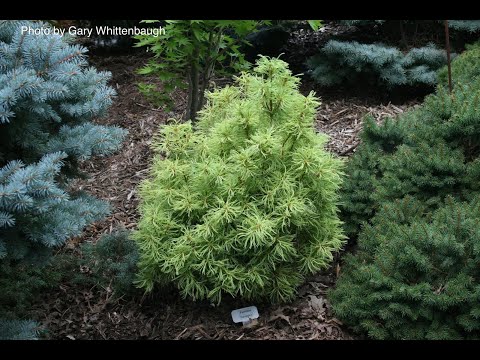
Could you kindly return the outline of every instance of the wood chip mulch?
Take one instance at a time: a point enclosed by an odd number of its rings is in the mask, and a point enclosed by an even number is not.
[[[54,339],[353,339],[341,322],[333,317],[330,306],[326,298],[326,291],[333,286],[340,270],[336,262],[330,269],[309,279],[299,290],[297,300],[290,304],[279,306],[245,303],[239,300],[227,299],[217,308],[207,303],[180,299],[175,289],[163,289],[149,296],[114,299],[111,288],[96,287],[89,289],[65,283],[45,294],[32,313],[49,331],[47,337]],[[138,220],[136,188],[145,177],[152,160],[151,138],[170,117],[179,117],[184,108],[186,94],[179,92],[176,96],[177,104],[175,112],[167,113],[150,105],[138,91],[136,81],[146,81],[134,72],[146,61],[137,55],[106,58],[93,58],[94,65],[101,70],[110,70],[113,74],[112,83],[119,94],[106,118],[98,119],[98,123],[118,125],[129,130],[129,134],[121,150],[112,156],[105,158],[96,158],[85,162],[81,167],[89,178],[76,181],[72,186],[95,196],[110,201],[113,210],[109,217],[88,227],[80,237],[72,239],[62,251],[79,256],[78,245],[83,242],[96,242],[102,235],[121,228],[134,229]],[[338,154],[350,155],[358,141],[358,133],[362,126],[362,118],[370,112],[378,121],[402,112],[410,105],[373,105],[354,99],[324,100],[318,112],[317,129],[331,136],[327,147]],[[230,311],[248,305],[257,305],[261,316],[256,323],[246,327],[232,323]]]
[[[360,99],[350,98],[349,99],[333,100],[324,101],[317,113],[317,118],[316,129],[320,132],[327,134],[330,138],[326,148],[340,156],[352,155],[359,143],[359,134],[362,129],[363,119],[366,116],[372,116],[377,123],[381,123],[387,118],[394,118],[398,115],[415,106],[418,102],[413,100],[406,104],[401,105],[387,104],[369,104]]]

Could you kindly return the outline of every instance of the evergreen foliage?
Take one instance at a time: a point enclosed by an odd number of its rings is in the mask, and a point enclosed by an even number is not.
[[[452,62],[452,72],[460,74],[462,68],[466,74],[459,77],[451,95],[442,80],[434,94],[427,97],[423,105],[381,125],[368,120],[362,135],[363,143],[348,164],[342,202],[342,216],[347,225],[347,231],[352,238],[358,237],[358,254],[347,256],[337,287],[330,295],[335,314],[355,330],[378,339],[443,339],[478,338],[480,328],[478,302],[480,283],[478,269],[480,236],[478,231],[480,196],[480,78],[476,76],[480,55],[477,44]]]
[[[87,224],[100,219],[108,213],[108,204],[103,201],[85,195],[77,196],[73,198],[55,181],[60,172],[65,153],[58,152],[45,155],[39,162],[26,166],[20,161],[11,161],[0,170],[0,258],[5,258],[8,254],[10,259],[18,260],[28,257],[28,261],[32,262],[35,256],[42,252],[42,247],[50,248],[61,245],[72,236],[78,235]]]
[[[84,266],[88,266],[91,271],[93,278],[94,285],[111,286],[116,296],[121,296],[133,291],[134,276],[137,271],[138,253],[137,245],[134,240],[130,239],[130,233],[124,230],[109,234],[103,235],[96,244],[86,244],[82,246],[83,259],[80,263]]]
[[[16,321],[9,320],[5,321],[0,321],[0,340],[38,340],[38,332],[37,330],[38,324],[32,321],[28,320]]]
[[[0,319],[9,320],[14,320],[20,318],[25,318],[29,316],[29,311],[37,298],[40,296],[42,291],[57,285],[62,276],[56,271],[51,271],[50,261],[46,262],[43,266],[28,266],[24,264],[13,266],[8,262],[2,261],[0,264],[0,305]],[[70,258],[69,262],[74,262]],[[0,321],[1,326],[3,321]]]
[[[138,250],[135,242],[129,238],[129,231],[118,231],[101,237],[96,244],[86,243],[81,245],[79,254],[75,255],[67,251],[52,257],[42,266],[29,266],[25,264],[14,266],[7,262],[0,262],[0,304],[3,304],[0,308],[0,329],[4,326],[7,330],[7,323],[13,325],[15,319],[29,317],[31,314],[30,310],[43,292],[58,288],[62,282],[88,289],[99,287],[112,291],[115,299],[127,295],[134,295],[136,290],[133,285],[138,257]],[[8,333],[0,331],[0,337],[15,337],[15,333]]]
[[[157,283],[174,283],[185,297],[210,300],[219,303],[225,294],[251,299],[268,299],[272,301],[285,301],[291,299],[305,275],[327,267],[333,258],[332,254],[342,246],[341,224],[337,215],[337,191],[341,182],[341,161],[323,149],[327,137],[314,131],[315,108],[320,104],[313,93],[303,97],[298,91],[299,79],[291,75],[286,63],[280,60],[260,57],[252,74],[244,73],[236,79],[236,85],[209,93],[207,105],[200,113],[198,130],[194,131],[191,122],[165,126],[155,144],[158,153],[149,178],[141,186],[141,218],[135,236],[140,252],[138,285],[148,291]]]
[[[436,93],[426,97],[423,106],[402,114],[396,120],[390,119],[380,126],[367,119],[362,135],[362,143],[355,154],[349,162],[342,200],[342,214],[348,233],[354,237],[360,229],[361,223],[370,219],[381,204],[408,194],[426,202],[434,207],[441,203],[443,198],[448,195],[468,200],[470,191],[479,188],[473,176],[478,170],[478,158],[480,154],[480,123],[479,119],[480,107],[480,79],[477,74],[480,60],[479,46],[475,45],[452,62],[452,73],[458,74],[464,69],[465,75],[459,76],[452,96],[445,85],[444,68],[440,72],[440,83]]]
[[[352,326],[354,330],[367,333],[371,337],[377,339],[451,339],[480,338],[480,275],[478,270],[480,266],[480,255],[479,251],[480,237],[479,225],[480,217],[480,202],[478,198],[470,203],[457,203],[450,197],[446,197],[446,205],[429,216],[425,216],[426,210],[424,205],[408,196],[383,208],[360,235],[358,251],[355,256],[349,255],[336,288],[330,295],[336,316]]]
[[[480,31],[480,20],[448,20],[448,26],[453,29],[460,31],[466,31],[472,33],[476,33]]]
[[[84,226],[107,214],[108,207],[106,203],[84,195],[68,194],[65,190],[66,181],[75,172],[77,163],[94,155],[108,155],[117,149],[125,134],[121,128],[96,125],[90,122],[94,117],[103,115],[111,103],[115,91],[106,84],[110,74],[87,67],[86,49],[69,43],[60,36],[23,34],[21,30],[22,26],[36,28],[48,26],[42,22],[14,21],[1,21],[0,26],[0,166],[0,256],[4,257],[9,253],[15,259],[22,258],[28,248],[42,246],[52,247],[60,245],[69,237],[79,234]]]
[[[437,80],[436,71],[446,63],[446,55],[444,51],[431,44],[421,48],[415,48],[404,54],[396,48],[378,44],[362,44],[355,41],[347,42],[329,40],[321,50],[319,54],[308,59],[307,64],[311,71],[311,76],[322,86],[332,86],[342,84],[347,84],[351,85],[361,83],[365,85],[379,86],[389,88],[405,85],[414,86],[420,85],[431,86],[435,85]]]
[[[384,23],[385,23],[386,20],[340,20],[339,23],[350,26],[357,26],[361,27],[365,26],[368,27],[376,25],[380,25]]]
[[[111,74],[98,71],[88,66],[84,48],[72,43],[72,39],[55,35],[22,33],[22,26],[37,28],[50,26],[41,22],[1,20],[0,25],[0,245],[1,277],[9,275],[8,266],[38,265],[48,254],[52,247],[62,245],[69,237],[80,234],[85,226],[105,216],[108,211],[108,203],[83,194],[75,194],[67,192],[68,182],[77,172],[77,163],[94,155],[108,155],[117,149],[126,132],[118,127],[96,125],[91,122],[93,118],[105,114],[115,93],[107,84]]]
[[[457,84],[465,84],[472,82],[480,77],[480,64],[478,60],[480,59],[480,43],[466,44],[466,50],[457,57],[453,63],[452,69],[452,82],[454,86]],[[448,84],[448,70],[446,66],[438,72],[438,82],[446,87]]]
[[[398,145],[402,143],[404,136],[401,126],[390,119],[387,118],[382,127],[377,126],[373,118],[367,117],[364,121],[363,130],[360,135],[361,139],[361,143],[356,154],[350,159],[346,171],[346,180],[342,187],[342,200],[341,205],[342,217],[346,220],[344,225],[347,235],[355,236],[363,222],[372,217],[374,213],[377,178],[381,175],[380,160],[385,156],[395,151]]]

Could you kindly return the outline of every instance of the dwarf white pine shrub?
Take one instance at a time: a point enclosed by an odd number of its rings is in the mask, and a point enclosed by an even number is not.
[[[210,300],[219,303],[223,294],[252,299],[268,299],[273,302],[290,300],[305,275],[327,267],[332,259],[332,254],[342,246],[343,237],[337,211],[337,191],[341,183],[341,161],[323,149],[327,137],[314,131],[316,108],[319,104],[313,92],[304,97],[298,90],[299,78],[293,76],[284,61],[274,58],[260,57],[252,73],[244,73],[236,79],[236,84],[208,94],[208,103],[200,113],[197,131],[190,122],[164,126],[154,148],[158,151],[149,177],[141,186],[141,217],[135,237],[140,249],[138,285],[150,292],[156,283],[173,283],[185,297]]]

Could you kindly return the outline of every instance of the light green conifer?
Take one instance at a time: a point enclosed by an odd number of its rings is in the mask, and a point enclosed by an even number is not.
[[[328,267],[333,258],[332,254],[342,246],[343,237],[337,213],[337,192],[341,183],[341,161],[323,149],[328,137],[315,132],[314,123],[318,102],[313,92],[304,97],[298,90],[300,78],[292,76],[285,61],[261,57],[252,73],[244,73],[236,79],[236,84],[210,93],[205,107],[200,113],[197,129],[193,129],[191,122],[164,126],[154,146],[157,152],[149,178],[141,186],[141,217],[135,237],[140,249],[138,285],[151,291],[155,284],[173,282],[185,297],[210,300],[219,303],[224,294],[251,299],[268,299],[272,301],[287,301],[294,297],[296,288],[306,275]]]

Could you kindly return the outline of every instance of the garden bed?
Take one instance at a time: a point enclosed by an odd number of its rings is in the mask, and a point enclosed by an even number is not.
[[[297,300],[290,304],[278,306],[245,303],[239,300],[227,299],[217,308],[206,302],[195,302],[181,299],[174,289],[163,289],[145,297],[113,299],[110,287],[87,288],[64,282],[57,288],[43,294],[43,298],[32,311],[32,316],[48,329],[47,337],[54,339],[288,339],[351,339],[352,337],[339,321],[332,316],[331,309],[325,297],[327,290],[335,284],[336,278],[341,270],[338,258],[328,270],[307,280],[299,290]],[[61,251],[80,257],[79,244],[83,242],[96,242],[102,235],[122,228],[135,229],[138,217],[136,187],[146,177],[152,158],[150,147],[152,137],[169,118],[179,118],[184,108],[186,94],[180,91],[175,94],[176,110],[168,113],[147,103],[139,92],[135,82],[145,79],[135,74],[135,69],[144,64],[145,58],[136,56],[94,57],[90,59],[98,69],[111,71],[113,75],[112,84],[116,89],[118,95],[107,116],[97,122],[103,124],[118,125],[130,131],[120,151],[107,158],[97,158],[84,162],[82,169],[88,177],[73,183],[73,187],[110,202],[113,209],[109,217],[88,227],[81,237],[72,238]],[[375,101],[352,98],[335,99],[325,98],[317,114],[317,130],[330,135],[328,149],[342,156],[348,156],[354,152],[362,125],[362,118],[369,113],[379,122],[404,111],[415,102],[402,105],[382,104]],[[233,324],[230,313],[232,309],[248,305],[257,305],[260,315],[259,322],[249,327]],[[309,90],[307,81],[301,88],[306,94]]]

